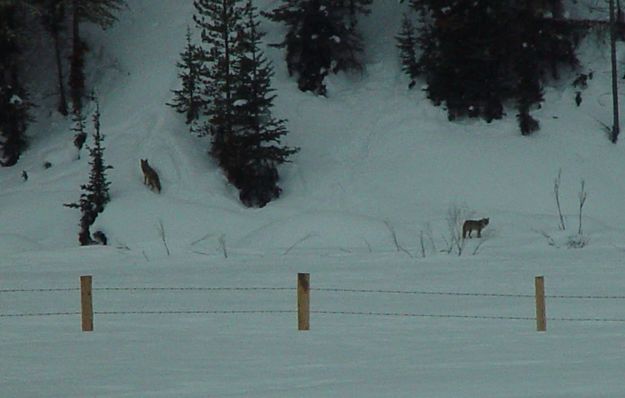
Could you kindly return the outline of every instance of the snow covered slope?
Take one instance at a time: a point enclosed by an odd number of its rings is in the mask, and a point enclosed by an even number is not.
[[[94,274],[95,287],[292,287],[298,271],[312,272],[313,287],[423,291],[533,294],[533,277],[544,273],[551,294],[622,296],[625,237],[625,148],[608,142],[600,123],[611,124],[608,50],[592,37],[581,46],[582,61],[594,74],[580,107],[574,105],[573,75],[546,88],[546,103],[534,114],[543,128],[531,137],[520,137],[512,110],[505,119],[488,124],[473,119],[449,124],[443,109],[431,106],[418,86],[411,91],[399,69],[394,38],[403,9],[395,1],[375,0],[372,15],[361,20],[366,40],[366,68],[363,74],[343,74],[329,78],[327,99],[300,92],[287,73],[281,50],[267,47],[266,52],[275,65],[276,116],[289,119],[287,145],[302,147],[292,163],[281,168],[283,197],[261,209],[245,209],[207,153],[209,140],[188,135],[181,116],[165,105],[178,83],[175,66],[193,10],[191,0],[129,0],[129,9],[108,32],[88,31],[92,46],[88,76],[100,99],[106,162],[114,167],[109,173],[112,200],[95,223],[109,236],[110,247],[78,247],[78,211],[61,206],[79,199],[80,185],[88,181],[87,155],[77,161],[69,122],[40,109],[32,131],[32,146],[15,167],[0,170],[0,314],[77,311],[76,292],[7,292],[1,290],[75,287],[80,274]],[[532,298],[417,295],[340,294],[313,290],[313,309],[329,311],[429,314],[443,317],[398,317],[316,314],[311,333],[296,333],[294,314],[116,315],[96,315],[96,332],[80,335],[76,316],[0,317],[0,396],[15,397],[223,397],[227,396],[266,397],[621,397],[625,391],[622,322],[550,322],[548,334],[535,334],[532,321],[504,319],[533,316]],[[292,292],[134,292],[96,291],[96,311],[237,310],[293,310]],[[547,313],[555,318],[625,318],[621,300],[552,300]],[[449,218],[491,217],[482,240],[468,240],[461,256],[450,245]],[[147,157],[160,174],[163,190],[158,196],[143,185],[138,161]],[[578,228],[578,193],[583,179],[588,196],[583,215],[584,249],[566,248]],[[560,232],[552,183],[559,170],[563,170],[560,196],[568,230]],[[264,20],[268,43],[280,40],[282,27]],[[279,1],[258,0],[259,9],[270,10]],[[36,100],[51,101],[41,92]]]

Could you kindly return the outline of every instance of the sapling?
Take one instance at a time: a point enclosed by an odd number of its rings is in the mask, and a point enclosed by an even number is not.
[[[582,217],[583,207],[587,198],[587,193],[585,190],[585,182],[582,178],[581,182],[581,186],[580,191],[578,195],[579,203],[579,224],[578,233],[580,236],[583,234],[582,225]]]
[[[559,169],[558,174],[554,180],[554,191],[557,208],[560,223],[559,228],[564,231],[566,229],[563,215],[562,214],[559,196],[559,191],[561,179],[561,175],[562,171],[563,170]]]

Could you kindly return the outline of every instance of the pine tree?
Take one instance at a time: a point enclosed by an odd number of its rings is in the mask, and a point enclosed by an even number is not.
[[[233,127],[234,93],[237,88],[237,84],[232,67],[233,63],[233,48],[236,41],[237,27],[241,18],[241,11],[238,4],[241,0],[193,0],[196,11],[193,17],[197,27],[201,29],[202,48],[205,52],[205,61],[201,73],[203,85],[201,95],[209,104],[207,111],[208,121],[204,127],[204,132],[212,134],[212,141],[211,154],[222,167],[225,159],[229,156],[225,148],[233,135]]]
[[[349,18],[350,24],[353,28],[357,24],[358,14],[368,15],[371,12],[369,8],[373,0],[343,0],[337,2],[337,5],[343,8],[347,14]]]
[[[17,15],[17,2],[0,2],[0,166],[12,166],[16,164],[21,154],[26,148],[27,144],[26,133],[27,125],[30,120],[29,111],[30,106],[27,93],[21,81],[18,61],[20,49],[19,38],[20,20]]]
[[[87,21],[95,24],[104,29],[108,28],[114,24],[117,20],[116,14],[126,7],[126,0],[70,0],[74,3],[75,10],[78,14],[80,21]]]
[[[79,230],[78,239],[81,246],[92,245],[94,241],[91,236],[90,229],[91,225],[95,222],[97,215],[93,207],[93,203],[89,201],[87,193],[83,192],[78,203],[63,204],[67,207],[79,209],[81,216],[79,224]],[[80,187],[84,190],[87,188],[85,184]]]
[[[240,199],[248,207],[262,207],[272,200],[279,197],[281,190],[277,185],[279,178],[277,167],[299,150],[280,146],[280,140],[287,132],[285,120],[277,119],[272,115],[271,110],[275,96],[270,86],[273,69],[259,47],[264,33],[260,31],[256,8],[252,5],[252,1],[248,0],[243,11],[244,21],[237,36],[235,72],[239,83],[235,98],[235,143],[233,147],[234,156],[231,156],[227,165],[227,172],[240,191]]]
[[[110,200],[109,188],[110,184],[106,178],[106,170],[112,169],[112,166],[106,165],[104,161],[103,154],[105,148],[102,144],[104,137],[100,131],[100,115],[98,103],[96,99],[96,110],[93,116],[94,133],[93,136],[93,147],[88,147],[91,159],[91,173],[89,183],[90,199],[94,205],[94,208],[97,213],[101,213],[106,205]]]
[[[407,13],[403,15],[401,30],[399,34],[396,36],[397,44],[400,54],[400,58],[402,65],[402,71],[407,74],[410,79],[409,87],[412,88],[416,82],[415,80],[420,73],[416,51],[418,45],[416,29],[410,17]]]
[[[239,189],[241,201],[246,205],[260,207],[279,196],[281,191],[277,184],[279,179],[277,167],[288,159],[297,149],[280,146],[280,140],[287,132],[284,120],[273,117],[271,110],[275,96],[270,86],[273,69],[259,47],[264,34],[259,30],[258,13],[251,0],[194,0],[194,22],[201,32],[201,45],[194,45],[187,32],[187,46],[178,65],[182,71],[179,75],[184,89],[175,92],[176,97],[172,106],[179,105],[179,110],[187,112],[191,109],[190,98],[197,98],[197,113],[191,113],[188,120],[204,118],[203,133],[212,135],[210,154],[222,169],[228,181]]]
[[[74,124],[72,130],[74,133],[74,138],[73,142],[75,147],[80,151],[85,143],[87,136],[85,129],[85,119],[80,109],[74,110],[72,119]],[[78,158],[80,158],[80,154],[79,152]]]
[[[204,98],[201,91],[202,75],[206,56],[202,48],[193,44],[192,39],[191,30],[187,26],[186,41],[186,46],[184,50],[180,55],[181,59],[177,64],[179,71],[178,76],[181,82],[182,88],[178,90],[173,90],[174,96],[173,102],[167,104],[174,108],[179,113],[185,114],[185,123],[189,126],[190,132],[200,134],[199,127],[197,126],[200,116],[209,104],[209,100]]]
[[[340,71],[357,70],[362,69],[362,62],[360,58],[363,50],[361,38],[356,28],[356,13],[367,13],[370,0],[353,0],[349,1],[323,0],[283,0],[283,4],[271,12],[263,14],[274,21],[283,23],[287,25],[288,31],[283,42],[276,44],[277,47],[286,47],[286,60],[290,76],[297,73],[298,87],[303,91],[311,91],[319,95],[325,95],[326,91],[324,80],[329,73],[336,73]]]
[[[109,188],[110,184],[106,178],[106,170],[110,169],[113,167],[105,164],[103,157],[104,148],[102,144],[104,137],[100,131],[100,119],[99,106],[96,99],[96,110],[93,117],[94,130],[93,137],[94,142],[92,147],[88,147],[91,159],[89,163],[91,167],[89,181],[87,184],[81,185],[82,193],[78,203],[65,204],[65,206],[79,209],[81,213],[79,237],[79,241],[81,245],[89,245],[95,243],[91,237],[90,228],[95,221],[98,215],[103,211],[105,206],[110,200]]]

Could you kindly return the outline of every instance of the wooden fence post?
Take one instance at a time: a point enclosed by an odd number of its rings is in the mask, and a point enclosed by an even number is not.
[[[81,305],[82,327],[82,331],[85,332],[93,331],[93,314],[92,291],[92,276],[80,276],[81,290]]]
[[[547,326],[546,313],[545,295],[544,278],[543,276],[536,276],[535,279],[535,286],[536,308],[536,312],[537,332],[546,331]]]
[[[298,319],[298,331],[306,331],[310,329],[310,274],[306,273],[298,273],[297,284]]]

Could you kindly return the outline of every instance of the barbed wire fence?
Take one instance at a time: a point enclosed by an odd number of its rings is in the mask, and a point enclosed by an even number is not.
[[[374,289],[338,288],[310,288],[309,274],[298,274],[298,287],[91,287],[91,277],[81,277],[81,288],[68,288],[0,289],[0,295],[50,293],[81,293],[81,311],[62,311],[7,313],[0,312],[0,318],[16,318],[82,316],[83,331],[93,331],[93,316],[126,315],[250,315],[297,314],[299,330],[308,330],[310,314],[333,316],[338,315],[372,317],[388,317],[483,320],[510,321],[537,321],[537,330],[542,331],[546,330],[546,321],[587,322],[612,322],[625,323],[625,318],[591,317],[545,317],[544,300],[625,300],[625,295],[547,295],[538,291],[534,294],[519,294],[488,292],[464,292],[442,291]],[[475,314],[445,314],[420,312],[343,310],[321,309],[310,309],[310,292],[329,293],[356,295],[380,295],[477,297],[490,299],[511,298],[532,299],[536,300],[536,316],[493,315]],[[93,311],[92,292],[204,292],[208,293],[221,292],[235,293],[240,292],[297,292],[297,309],[236,309],[230,310],[222,309],[148,310],[133,310]],[[302,275],[307,276],[302,280]]]

